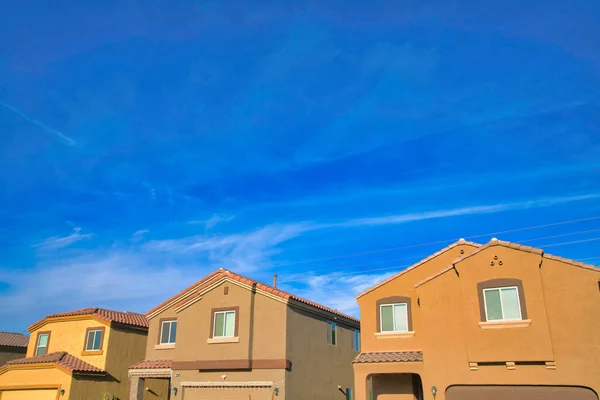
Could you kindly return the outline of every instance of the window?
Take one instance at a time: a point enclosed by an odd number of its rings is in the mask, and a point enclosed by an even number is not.
[[[102,345],[103,335],[104,329],[96,328],[92,328],[87,330],[86,335],[86,340],[85,351],[97,351],[102,349]]]
[[[161,326],[161,331],[160,340],[159,344],[175,344],[176,338],[177,324],[177,320],[171,320],[167,321],[162,321]]]
[[[356,330],[353,331],[352,342],[352,349],[355,351],[360,351],[360,331]]]
[[[486,321],[505,321],[522,320],[518,288],[515,286],[513,287],[491,288],[483,289],[484,297]]]
[[[36,347],[35,351],[35,355],[42,355],[47,354],[50,334],[49,332],[44,332],[46,333],[39,333],[37,339]]]
[[[337,343],[337,326],[335,323],[331,322],[327,322],[327,343],[330,345],[336,345]]]
[[[352,388],[346,388],[346,399],[349,400],[353,400],[353,393]]]
[[[380,325],[381,332],[409,332],[408,323],[408,308],[407,303],[399,303],[397,304],[382,304],[380,307],[380,319],[381,327]]]
[[[213,337],[235,337],[236,311],[219,311],[214,313],[214,326]]]

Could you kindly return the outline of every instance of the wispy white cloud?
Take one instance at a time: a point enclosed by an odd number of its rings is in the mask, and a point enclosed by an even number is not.
[[[217,225],[221,223],[225,223],[230,221],[234,219],[235,217],[231,215],[227,215],[213,214],[214,215],[205,220],[194,220],[187,222],[190,224],[202,224],[207,230],[213,228]]]
[[[358,317],[359,314],[356,299],[356,295],[399,271],[391,271],[381,274],[372,274],[360,273],[352,275],[346,275],[343,273],[334,273],[319,275],[309,274],[305,274],[303,278],[299,280],[295,280],[294,284],[281,283],[280,287],[297,295],[311,300],[348,314]]]
[[[249,232],[226,235],[220,234],[190,236],[176,239],[152,240],[142,245],[142,250],[152,252],[163,252],[183,254],[194,254],[203,253],[208,255],[209,260],[223,267],[242,271],[249,271],[264,268],[270,265],[269,257],[279,252],[276,246],[294,238],[311,229],[311,225],[306,223],[296,224],[272,224]]]
[[[73,139],[67,136],[63,133],[55,129],[51,128],[39,121],[31,117],[17,109],[6,103],[0,101],[0,105],[1,105],[19,115],[26,120],[40,127],[46,131],[58,137],[64,143],[70,146],[77,144]]]
[[[344,221],[314,225],[313,229],[342,228],[385,225],[400,224],[410,222],[440,218],[444,218],[471,215],[488,214],[552,206],[567,203],[600,198],[600,194],[593,194],[565,197],[556,197],[525,201],[476,206],[462,207],[449,209],[407,213],[375,217],[349,219]]]
[[[75,227],[70,235],[62,237],[58,236],[53,236],[46,239],[39,243],[32,245],[32,247],[36,248],[40,251],[46,251],[58,249],[67,247],[79,241],[84,240],[91,238],[94,235],[90,233],[83,234],[79,232],[81,232],[81,228]]]

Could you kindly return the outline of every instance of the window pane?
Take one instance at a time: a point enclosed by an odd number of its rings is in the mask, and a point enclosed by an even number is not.
[[[94,350],[100,350],[102,341],[102,331],[98,330],[99,331],[95,331],[95,337],[93,345]]]
[[[41,334],[40,336],[39,334],[38,345],[40,347],[46,347],[48,343],[48,335],[46,334]]]
[[[173,343],[172,344],[176,342],[176,335],[177,327],[177,323],[176,321],[172,321],[170,325],[170,330],[169,343]]]
[[[398,304],[394,305],[394,315],[395,327],[394,331],[399,332],[408,332],[407,313],[407,304],[403,303],[404,304]]]
[[[47,353],[47,347],[38,347],[36,351],[36,355],[43,355]]]
[[[501,294],[504,318],[506,320],[520,320],[521,316],[519,304],[518,299],[518,293],[517,288],[501,288]]]
[[[385,306],[381,306],[381,318],[382,332],[386,332],[395,330],[394,329],[393,316],[393,306],[391,305],[383,305]]]
[[[336,345],[337,341],[337,339],[336,334],[337,336],[336,324],[334,323],[332,323],[332,345]]]
[[[502,315],[502,310],[500,297],[500,293],[498,289],[491,290],[485,290],[484,292],[486,308],[487,316],[488,321],[498,320],[502,320],[503,316]]]
[[[332,344],[332,324],[329,322],[327,322],[327,344]]]
[[[167,321],[162,323],[161,342],[162,343],[169,343],[170,328],[170,324],[169,321]]]
[[[93,349],[94,339],[94,331],[88,331],[87,335],[86,344],[86,350],[88,350],[88,351]]]
[[[224,313],[220,312],[219,313],[215,313],[215,322],[214,333],[214,337],[221,337],[225,334],[223,334],[224,330],[225,317]]]
[[[227,312],[226,314],[225,327],[225,332],[224,336],[229,337],[233,337],[235,332],[235,312]]]

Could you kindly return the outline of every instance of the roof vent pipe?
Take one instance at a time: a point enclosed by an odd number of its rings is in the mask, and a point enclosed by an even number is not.
[[[273,287],[276,288],[277,282],[277,274],[274,274],[273,283]]]

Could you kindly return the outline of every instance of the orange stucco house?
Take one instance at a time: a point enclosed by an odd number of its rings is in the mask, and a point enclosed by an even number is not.
[[[485,245],[460,240],[364,292],[357,297],[360,308],[362,352],[354,361],[356,400],[376,399],[437,400],[521,400],[538,399],[561,400],[597,400],[600,392],[600,268],[547,254],[542,250],[494,239]]]
[[[147,319],[143,315],[129,312],[120,312],[97,308],[89,308],[49,315],[29,327],[31,337],[25,358],[13,359],[0,368],[0,400],[106,400],[127,399],[129,394],[128,367],[133,363],[143,359],[148,329]]]

